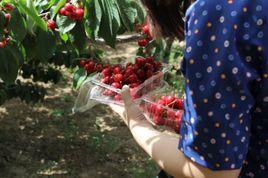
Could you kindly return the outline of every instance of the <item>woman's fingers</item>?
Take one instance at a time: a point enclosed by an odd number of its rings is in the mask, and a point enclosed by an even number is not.
[[[121,96],[122,94],[122,100],[123,100],[126,107],[130,106],[133,102],[131,96],[129,86],[125,85],[124,87],[123,85]]]

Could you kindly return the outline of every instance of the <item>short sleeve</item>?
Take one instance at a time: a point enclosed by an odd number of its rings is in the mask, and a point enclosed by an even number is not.
[[[227,1],[217,0],[211,1],[207,0],[199,0],[191,6],[187,13],[186,22],[186,44],[185,57],[182,65],[186,81],[186,98],[184,107],[185,113],[182,120],[182,124],[180,133],[181,137],[179,148],[185,155],[193,161],[203,166],[213,170],[225,170],[240,169],[247,155],[250,137],[250,130],[251,120],[250,113],[256,98],[252,95],[251,88],[253,84],[260,76],[259,72],[257,68],[258,64],[254,63],[261,49],[261,46],[253,46],[249,41],[256,31],[249,30],[256,22],[248,15],[250,6],[244,1]]]

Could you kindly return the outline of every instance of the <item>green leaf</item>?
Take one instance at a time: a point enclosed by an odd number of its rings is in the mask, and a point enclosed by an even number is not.
[[[55,52],[57,48],[55,35],[50,31],[46,32],[41,29],[38,29],[37,33],[36,42],[37,42],[35,47],[36,55],[35,57],[40,60],[45,61],[51,58]]]
[[[77,23],[76,27],[71,31],[70,30],[69,36],[70,42],[80,51],[81,51],[85,48],[86,44],[86,41],[87,37],[84,29],[82,24],[81,23]]]
[[[0,48],[0,78],[5,82],[9,84],[14,83],[14,82],[17,77],[19,67],[18,62],[16,58],[12,53],[12,51],[6,48]]]
[[[12,54],[16,59],[18,61],[18,65],[21,66],[26,59],[23,53],[24,49],[23,46],[20,46],[16,43],[12,43],[8,45],[7,48]]]
[[[83,83],[86,79],[87,77],[87,73],[84,68],[80,68],[76,71],[75,72],[73,76],[73,86],[75,89],[79,89]]]
[[[64,34],[70,31],[75,27],[76,23],[76,21],[70,20],[68,17],[64,16],[60,16],[58,15],[56,19],[56,22],[58,26],[59,30],[61,34]]]
[[[53,9],[51,15],[51,19],[53,19],[61,8],[62,7],[65,5],[67,0],[60,0],[57,4],[57,5],[51,8]]]
[[[5,28],[5,24],[6,20],[5,19],[5,15],[3,11],[0,11],[0,30],[3,30]]]
[[[26,15],[39,26],[39,27],[45,31],[47,31],[48,30],[46,22],[40,17],[36,8],[34,5],[33,1],[31,0],[18,0],[17,2],[18,6],[22,12]]]
[[[124,25],[129,31],[132,31],[134,27],[135,20],[136,14],[136,10],[132,7],[131,6],[131,1],[129,0],[116,0],[117,7],[119,12]]]
[[[11,15],[10,23],[9,27],[11,30],[15,39],[18,41],[22,41],[25,37],[27,32],[27,27],[26,22],[24,18],[21,14],[17,9],[14,9]]]
[[[137,17],[136,17],[138,22],[141,24],[144,23],[146,15],[146,13],[140,1],[132,0],[131,1],[131,6],[136,9],[137,13]]]
[[[112,47],[115,47],[115,45],[117,33],[121,24],[121,22],[118,10],[114,0],[99,0],[103,13],[101,22],[100,27],[99,36],[104,38],[105,42]]]

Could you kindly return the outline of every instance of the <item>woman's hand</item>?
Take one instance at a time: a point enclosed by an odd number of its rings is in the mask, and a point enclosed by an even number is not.
[[[145,117],[142,112],[138,107],[133,101],[130,94],[130,90],[128,86],[124,86],[121,93],[123,102],[124,102],[125,107],[120,106],[116,105],[110,105],[113,111],[117,112],[123,119],[127,126],[131,129],[131,128],[133,125],[131,121],[139,122],[140,121],[144,121],[145,119]]]

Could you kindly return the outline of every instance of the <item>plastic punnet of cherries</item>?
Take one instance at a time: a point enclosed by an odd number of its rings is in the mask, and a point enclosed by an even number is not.
[[[153,78],[161,73],[163,67],[161,62],[156,61],[151,57],[143,58],[145,57],[137,57],[134,64],[132,63],[128,63],[124,65],[118,64],[113,65],[96,63],[92,60],[86,61],[88,60],[81,60],[79,65],[86,70],[88,74],[98,73],[95,78],[95,84],[99,85],[101,90],[103,90],[102,95],[107,96],[111,98],[116,101],[120,101],[121,99],[120,91],[124,85],[129,85],[131,89],[131,93],[134,100],[135,99],[139,98],[145,93],[141,93],[142,91],[134,90],[140,87],[143,92],[147,92],[143,90],[152,90],[153,86],[150,88],[147,84],[146,89],[141,87],[147,79]],[[151,82],[155,82],[154,86],[156,86],[157,82],[155,79]]]
[[[128,63],[124,65],[117,64],[113,65],[96,63],[92,60],[81,60],[79,65],[86,70],[88,74],[94,75],[91,81],[95,81],[94,84],[98,93],[90,97],[92,99],[106,104],[113,103],[117,104],[120,103],[122,104],[120,91],[124,85],[129,85],[131,89],[131,95],[133,99],[137,100],[140,107],[149,121],[156,126],[165,126],[179,132],[181,119],[183,112],[183,100],[177,97],[164,94],[164,97],[161,90],[167,86],[162,84],[164,83],[164,70],[165,66],[160,62],[156,61],[151,57],[143,58],[145,57],[137,57],[134,63]]]
[[[183,109],[183,105],[184,101],[181,98],[171,95],[153,94],[155,95],[146,96],[146,98],[144,98],[140,104],[140,107],[143,111],[147,119],[149,119],[154,125],[161,126],[165,126],[172,129],[176,132],[179,133],[181,124],[181,119],[184,112]]]

